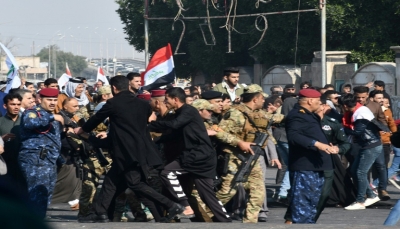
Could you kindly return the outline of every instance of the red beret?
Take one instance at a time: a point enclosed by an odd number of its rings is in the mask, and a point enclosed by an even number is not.
[[[316,98],[317,98],[321,97],[321,93],[316,90],[312,89],[303,89],[299,91],[299,97]]]
[[[152,90],[151,93],[151,97],[158,97],[165,96],[165,94],[166,90]]]
[[[148,100],[152,99],[151,98],[151,94],[138,94],[137,97],[141,99]]]
[[[51,88],[45,88],[41,89],[39,93],[41,97],[58,97],[59,91],[57,89]]]

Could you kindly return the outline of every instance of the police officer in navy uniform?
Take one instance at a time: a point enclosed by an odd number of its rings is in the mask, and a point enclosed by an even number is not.
[[[331,154],[338,154],[337,148],[330,144],[322,129],[320,117],[314,113],[320,109],[321,103],[320,98],[321,94],[317,91],[312,89],[304,89],[299,92],[299,101],[289,113],[286,118],[285,126],[289,145],[289,166],[291,186],[289,207],[290,209],[293,223],[315,223],[315,217],[317,213],[317,205],[320,198],[324,182],[324,171],[333,169]]]
[[[18,159],[20,166],[26,180],[29,198],[40,217],[44,218],[46,213],[47,207],[50,203],[57,178],[56,161],[59,156],[61,147],[61,138],[60,136],[62,131],[63,119],[61,115],[53,114],[57,104],[58,90],[51,88],[45,88],[40,91],[40,105],[27,110],[22,114],[20,127],[21,139],[21,147]]]

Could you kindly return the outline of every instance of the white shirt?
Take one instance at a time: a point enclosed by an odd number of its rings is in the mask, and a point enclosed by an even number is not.
[[[230,97],[232,102],[234,102],[236,98],[236,90],[240,88],[239,83],[238,83],[232,90],[229,86],[224,80],[222,83],[222,85],[225,89],[226,88],[228,93]]]

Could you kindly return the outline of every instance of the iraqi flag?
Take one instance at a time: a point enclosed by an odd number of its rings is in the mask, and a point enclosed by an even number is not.
[[[71,77],[72,77],[72,75],[69,69],[68,64],[66,61],[66,74]]]
[[[169,42],[168,45],[156,51],[156,52],[152,57],[144,73],[144,85],[141,89],[149,91],[160,87],[168,84],[174,81],[175,77],[174,64],[172,52]]]
[[[20,87],[21,83],[21,81],[18,75],[18,68],[19,68],[14,57],[9,49],[5,47],[2,43],[0,43],[0,47],[3,49],[7,56],[6,60],[6,64],[9,70],[7,74],[7,84],[6,88],[4,92],[7,93],[8,93],[10,89]]]
[[[102,68],[100,67],[98,67],[98,69],[96,81],[97,83],[100,79],[102,81],[104,85],[109,85],[109,83],[104,73]]]

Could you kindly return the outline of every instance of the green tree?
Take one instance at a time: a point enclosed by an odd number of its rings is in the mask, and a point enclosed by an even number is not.
[[[66,72],[66,63],[68,63],[69,68],[71,72],[72,76],[80,76],[81,72],[87,67],[87,62],[85,61],[85,57],[73,55],[73,53],[60,51],[58,46],[52,45],[50,48],[51,65],[50,74],[52,74],[54,78],[59,78],[62,74]],[[49,48],[48,47],[40,49],[40,51],[36,56],[40,57],[41,61],[45,62],[49,62]],[[54,64],[56,64],[56,76],[54,70]]]
[[[254,26],[256,17],[235,18],[234,27],[238,32],[232,31],[232,53],[228,53],[228,43],[227,30],[220,27],[225,25],[227,19],[212,19],[211,24],[216,40],[216,46],[205,45],[199,24],[205,24],[205,20],[185,20],[186,30],[179,52],[183,52],[187,54],[174,56],[177,76],[182,77],[189,76],[200,69],[209,76],[208,80],[220,80],[222,69],[227,66],[236,66],[251,65],[254,61],[254,57],[268,67],[278,64],[305,64],[310,63],[313,57],[313,52],[320,50],[320,12],[309,12],[299,14],[299,20],[296,61],[295,57],[298,13],[268,16],[268,29],[261,43],[253,49],[247,50],[259,40],[261,33]],[[397,45],[400,32],[396,27],[400,22],[399,2],[395,0],[329,0],[327,10],[327,51],[346,50],[352,52],[348,60],[360,65],[373,61],[393,61],[394,55],[388,46]],[[139,51],[144,51],[143,1],[137,0],[116,0],[120,7],[117,11],[125,26],[124,30],[128,36],[127,40]],[[151,53],[170,42],[174,50],[179,40],[182,26],[180,22],[176,22],[174,32],[172,28],[173,20],[150,20],[149,25],[149,48]],[[273,1],[268,4],[260,4],[259,9],[254,6],[255,1],[239,1],[235,11],[237,15],[257,13],[294,10],[298,9],[299,0],[289,0]],[[175,17],[178,11],[176,1],[155,1],[155,5],[149,5],[149,17]],[[206,5],[201,1],[181,0],[188,11],[183,11],[184,16],[206,16]],[[319,0],[301,0],[299,9],[310,9],[317,8]],[[219,8],[222,12],[209,5],[210,16],[225,14],[225,9]],[[207,40],[211,41],[210,34],[205,26]],[[262,28],[264,23],[259,19],[256,23]],[[226,1],[218,1],[220,5]]]

